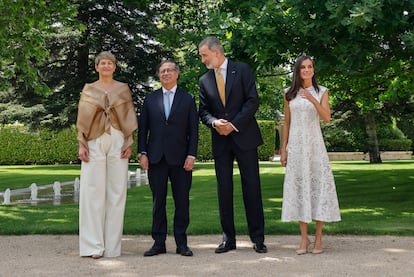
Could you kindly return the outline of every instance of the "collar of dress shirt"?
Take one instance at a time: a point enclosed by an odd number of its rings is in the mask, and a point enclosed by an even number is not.
[[[228,64],[228,60],[229,59],[225,58],[224,62],[221,64],[219,68],[221,69],[221,73],[223,77],[224,80],[226,80],[226,76]]]
[[[167,91],[171,91],[174,96],[177,88],[177,85],[176,85],[173,87],[169,90],[168,90],[163,87],[162,88],[163,93],[166,93]]]

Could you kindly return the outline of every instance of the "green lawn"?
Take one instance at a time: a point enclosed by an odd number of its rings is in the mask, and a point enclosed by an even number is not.
[[[336,161],[331,163],[334,172],[341,211],[342,221],[338,223],[325,223],[324,233],[331,234],[414,235],[414,160],[409,161],[386,161],[381,164],[370,164],[365,161],[342,162]],[[78,230],[78,204],[67,204],[56,206],[49,204],[36,206],[22,205],[0,206],[0,234],[76,234]],[[212,163],[196,163],[191,194],[191,221],[188,234],[221,234],[219,220],[214,167]],[[261,162],[260,167],[266,228],[266,234],[299,234],[298,223],[282,223],[280,219],[284,168],[277,163]],[[0,190],[28,187],[33,181],[38,185],[71,180],[79,176],[79,165],[57,165],[55,166],[0,166]],[[150,234],[152,201],[148,185],[129,189],[128,194],[124,230],[125,234]],[[235,215],[237,234],[248,234],[241,195],[240,180],[236,166],[235,171]],[[169,193],[168,206],[170,232],[171,232],[173,207],[171,193]],[[137,165],[131,165],[130,169],[134,171]],[[310,230],[313,231],[314,225],[310,224]]]

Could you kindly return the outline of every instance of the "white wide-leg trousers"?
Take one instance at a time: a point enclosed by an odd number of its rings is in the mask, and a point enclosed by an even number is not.
[[[123,133],[111,127],[111,135],[105,133],[97,139],[88,142],[89,150],[89,163],[82,162],[81,168],[80,185],[79,216],[79,240],[80,256],[100,255],[107,257],[115,257],[121,255],[121,242],[122,236],[128,176],[128,159],[121,159],[121,149],[124,142],[124,138]]]

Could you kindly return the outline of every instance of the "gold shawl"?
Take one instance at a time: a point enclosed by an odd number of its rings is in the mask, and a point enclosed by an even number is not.
[[[118,82],[115,90],[108,93],[95,87],[90,84],[85,84],[80,99],[78,107],[77,126],[78,131],[77,140],[88,149],[87,141],[98,138],[105,132],[110,132],[110,126],[123,132],[125,139],[122,149],[122,151],[133,144],[133,133],[137,128],[137,117],[132,100],[131,92],[127,84]]]

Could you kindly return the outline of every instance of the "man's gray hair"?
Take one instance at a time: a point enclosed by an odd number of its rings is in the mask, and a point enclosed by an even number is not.
[[[224,49],[219,39],[215,37],[207,37],[199,43],[199,48],[200,48],[205,45],[207,45],[208,49],[211,50],[219,50],[224,56]]]

